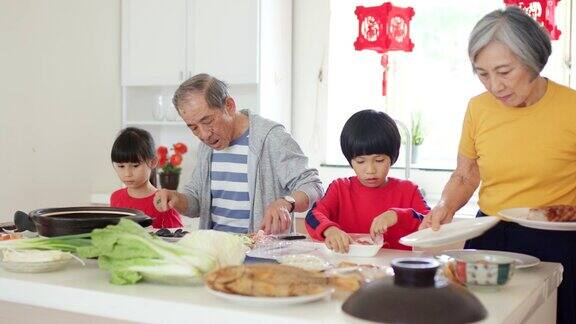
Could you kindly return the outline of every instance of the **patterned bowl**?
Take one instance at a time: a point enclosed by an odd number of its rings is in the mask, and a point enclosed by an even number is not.
[[[490,286],[501,286],[506,284],[511,278],[514,272],[516,260],[505,256],[485,254],[474,254],[472,255],[467,255],[456,259],[455,274],[458,281],[467,285]]]

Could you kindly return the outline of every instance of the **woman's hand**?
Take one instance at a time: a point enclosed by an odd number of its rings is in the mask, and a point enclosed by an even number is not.
[[[454,212],[447,208],[443,202],[441,202],[436,206],[426,215],[425,215],[423,220],[418,229],[424,229],[430,227],[435,231],[439,229],[441,224],[449,223],[453,220]]]
[[[439,203],[427,214],[418,229],[424,229],[430,227],[435,231],[439,229],[441,224],[445,224],[451,222],[456,211],[465,205],[479,185],[481,180],[479,168],[476,159],[471,159],[459,154],[457,160],[457,165],[456,169],[452,174],[442,193],[442,197]]]
[[[326,229],[323,233],[325,237],[325,243],[328,248],[336,252],[343,253],[347,253],[349,250],[349,246],[353,241],[351,237],[346,233],[335,226],[331,226]]]
[[[396,211],[388,210],[375,218],[372,222],[370,230],[370,234],[373,240],[378,234],[379,236],[387,231],[388,227],[392,226],[396,224],[398,219]]]

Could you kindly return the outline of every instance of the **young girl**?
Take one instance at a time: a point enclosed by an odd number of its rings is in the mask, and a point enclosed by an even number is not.
[[[373,237],[383,234],[388,248],[409,250],[412,249],[399,243],[400,238],[417,230],[422,220],[422,213],[426,213],[430,210],[416,185],[407,180],[401,180],[387,176],[391,166],[397,161],[401,139],[396,123],[385,113],[372,110],[364,110],[356,113],[347,121],[343,128],[340,140],[342,152],[352,167],[356,175],[355,177],[337,179],[332,182],[323,198],[315,204],[306,216],[306,228],[311,237],[317,240],[324,240],[328,248],[338,252],[347,252],[353,239],[346,233],[370,233]]]
[[[171,209],[165,212],[158,212],[153,203],[154,194],[157,190],[150,181],[150,176],[153,170],[157,166],[158,160],[155,154],[155,146],[154,141],[150,133],[142,129],[132,127],[128,127],[120,132],[113,145],[111,153],[111,159],[113,163],[114,169],[120,179],[127,187],[116,191],[111,195],[110,202],[110,207],[117,207],[138,209],[153,219],[152,227],[157,228],[167,228],[182,227],[180,216],[175,210]]]

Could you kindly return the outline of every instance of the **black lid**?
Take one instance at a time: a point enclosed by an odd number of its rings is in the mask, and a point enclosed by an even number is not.
[[[403,323],[464,323],[480,321],[487,316],[487,311],[476,297],[463,287],[452,284],[444,280],[434,280],[436,270],[439,266],[439,262],[433,259],[423,258],[404,258],[394,259],[391,263],[395,273],[394,279],[388,277],[366,284],[348,298],[342,306],[343,311],[355,317],[378,322]]]

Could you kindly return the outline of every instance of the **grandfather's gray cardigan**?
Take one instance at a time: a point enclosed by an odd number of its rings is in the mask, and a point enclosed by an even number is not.
[[[282,125],[251,113],[247,110],[240,111],[249,117],[249,135],[248,179],[251,213],[249,232],[257,231],[263,218],[266,206],[275,200],[296,191],[301,191],[307,194],[309,201],[309,208],[322,196],[323,192],[317,169],[308,168],[308,160],[297,143]],[[201,142],[197,152],[197,163],[190,182],[184,187],[183,194],[188,198],[188,209],[184,216],[195,217],[200,217],[199,226],[201,230],[211,228],[211,203],[210,174],[212,149]]]

